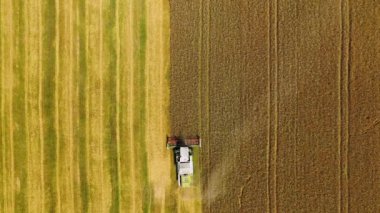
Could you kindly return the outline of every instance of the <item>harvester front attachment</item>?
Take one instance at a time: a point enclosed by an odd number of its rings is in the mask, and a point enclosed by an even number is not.
[[[167,144],[166,142],[167,148],[182,147],[193,147],[197,146],[201,147],[201,140],[199,136],[184,138],[179,137],[175,136],[169,136],[171,137],[167,137]]]

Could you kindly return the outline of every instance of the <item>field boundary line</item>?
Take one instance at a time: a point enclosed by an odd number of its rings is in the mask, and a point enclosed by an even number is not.
[[[161,5],[162,13],[162,21],[160,29],[161,41],[161,45],[162,45],[160,49],[161,53],[160,55],[162,56],[161,63],[162,66],[160,74],[160,83],[162,103],[161,104],[161,112],[164,112],[166,116],[165,121],[169,115],[166,106],[167,108],[167,102],[168,100],[165,94],[165,91],[167,91],[164,86],[164,81],[166,82],[164,78],[165,74],[169,72],[169,70],[165,68],[168,61],[170,64],[170,49],[167,48],[168,52],[164,51],[165,45],[168,45],[167,41],[169,40],[170,42],[170,16],[169,19],[169,26],[168,33],[169,37],[166,41],[164,27],[166,26],[165,23],[165,2],[161,1],[162,7]],[[165,129],[167,133],[167,127],[164,127],[164,125],[167,125],[167,122],[164,123],[164,118],[163,113],[161,113],[160,116],[160,138],[165,138],[165,132],[164,134]],[[165,195],[162,199],[162,207],[161,212],[165,212],[166,206],[166,200],[167,188],[165,188]],[[168,85],[169,87],[169,94],[167,95],[170,95],[170,85]],[[169,54],[164,57],[165,52]],[[169,165],[167,161],[167,165],[170,167],[170,163]],[[168,174],[169,178],[170,176],[170,171]],[[170,12],[170,8],[168,7],[169,12]],[[169,48],[170,48],[170,44],[169,43]],[[165,108],[164,106],[165,103]]]
[[[164,111],[163,105],[166,99],[164,99],[164,94],[165,94],[163,85],[163,81],[164,63],[165,58],[164,55],[164,50],[163,50],[165,46],[164,43],[163,26],[164,28],[164,1],[160,1],[161,11],[160,15],[161,21],[161,27],[157,28],[159,29],[160,40],[159,45],[160,58],[159,63],[160,63],[159,82],[160,94],[159,92],[160,98],[160,107],[159,105],[160,109],[161,112],[159,118],[160,125],[159,126],[159,138],[164,138],[163,127],[163,118],[164,112],[166,116],[166,114]],[[165,212],[165,200],[166,196],[163,196],[161,200],[161,212]],[[166,194],[166,185],[165,188],[164,194]]]

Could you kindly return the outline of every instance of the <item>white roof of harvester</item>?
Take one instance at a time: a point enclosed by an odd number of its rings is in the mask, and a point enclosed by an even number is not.
[[[190,160],[189,157],[189,147],[180,147],[180,160],[181,164],[183,162],[188,162]]]
[[[180,147],[180,162],[178,162],[178,174],[181,175],[188,175],[193,174],[193,163],[190,155],[190,151],[189,147]]]

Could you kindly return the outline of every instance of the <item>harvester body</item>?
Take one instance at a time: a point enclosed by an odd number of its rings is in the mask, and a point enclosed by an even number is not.
[[[183,139],[178,137],[167,137],[167,148],[173,148],[175,165],[176,165],[177,182],[180,187],[189,187],[193,185],[194,164],[193,163],[193,147],[201,146],[201,141],[199,137],[196,137]]]

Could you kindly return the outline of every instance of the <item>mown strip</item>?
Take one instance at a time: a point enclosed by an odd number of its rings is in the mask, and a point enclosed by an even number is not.
[[[137,155],[140,169],[140,179],[141,181],[140,188],[142,192],[142,200],[143,204],[142,208],[143,212],[149,212],[151,205],[151,189],[148,178],[148,171],[147,156],[145,131],[146,117],[146,91],[145,93],[146,81],[145,76],[146,70],[145,66],[146,54],[147,33],[146,24],[146,1],[138,1],[140,5],[137,5],[138,12],[136,13],[137,17],[135,15],[138,25],[138,29],[139,43],[136,42],[134,47],[135,55],[133,63],[135,63],[135,69],[134,82],[138,83],[133,85],[137,88],[135,88],[135,94],[133,102],[135,115],[133,118],[136,145],[135,147],[135,151]]]
[[[103,139],[104,133],[104,124],[103,120],[104,116],[103,107],[103,87],[104,83],[103,74],[105,72],[103,66],[104,62],[103,43],[103,36],[102,31],[103,25],[102,8],[103,2],[100,0],[98,1],[89,1],[87,5],[88,19],[87,23],[88,43],[87,67],[88,75],[88,94],[89,100],[88,104],[89,138],[88,142],[89,160],[88,164],[89,168],[89,189],[90,187],[89,208],[90,212],[97,210],[104,212],[111,201],[110,190],[110,184],[108,181],[109,175],[105,173],[106,157],[104,150],[104,143]]]
[[[117,60],[116,45],[116,34],[115,30],[116,24],[116,0],[110,0],[105,3],[104,8],[102,8],[103,12],[104,28],[103,35],[105,47],[104,52],[105,69],[104,76],[104,84],[103,88],[104,92],[103,103],[104,106],[103,111],[104,114],[103,121],[105,125],[103,141],[106,152],[108,155],[107,161],[112,190],[112,201],[110,209],[110,212],[118,212],[120,203],[119,190],[120,181],[118,174],[118,159],[116,131],[117,125],[116,116],[116,98],[116,79],[117,72],[116,67]]]
[[[81,177],[80,169],[81,161],[80,150],[81,142],[80,137],[82,134],[79,130],[80,117],[79,114],[79,88],[80,74],[79,70],[80,66],[79,53],[80,52],[79,45],[79,5],[78,1],[72,0],[70,2],[71,9],[70,22],[70,39],[71,43],[70,50],[70,55],[73,61],[72,64],[71,83],[70,99],[71,103],[70,108],[70,130],[72,135],[71,137],[71,141],[73,148],[71,163],[73,171],[72,185],[73,201],[74,212],[83,212],[82,208]]]
[[[16,48],[13,66],[13,87],[11,88],[13,91],[12,95],[13,117],[12,129],[13,133],[14,145],[13,149],[14,153],[14,166],[15,173],[14,180],[17,188],[15,192],[15,212],[28,211],[26,198],[27,188],[27,146],[26,141],[25,111],[25,44],[24,40],[25,32],[25,26],[24,17],[25,13],[24,8],[24,1],[19,0],[17,1],[13,1],[13,21],[14,19],[13,35],[15,35],[15,46]]]
[[[56,4],[54,0],[48,0],[43,2],[42,7],[42,50],[42,106],[44,150],[43,154],[44,158],[43,162],[44,166],[44,180],[45,188],[44,186],[45,202],[45,211],[50,212],[55,212],[57,203],[56,170],[57,157],[56,155],[57,137],[55,129],[55,83],[56,85],[55,78],[56,70],[55,66],[56,60],[55,56],[56,52],[55,42],[56,34],[56,30],[55,26],[56,20]]]
[[[11,2],[3,1],[1,3],[2,10],[0,16],[2,16],[1,28],[3,32],[1,36],[2,40],[1,50],[2,48],[2,65],[1,63],[2,71],[2,116],[1,120],[2,122],[3,150],[2,154],[3,158],[3,167],[4,175],[3,179],[4,197],[4,212],[8,211],[13,210],[13,188],[12,175],[13,171],[12,162],[12,153],[11,155],[12,145],[10,124],[11,118],[11,92],[12,94],[11,85],[11,78],[13,58],[12,54],[13,48],[13,31],[11,30],[12,22],[12,15]]]
[[[171,176],[170,173],[174,168],[172,163],[171,152],[165,148],[165,136],[168,131],[166,120],[168,115],[166,97],[168,85],[164,78],[167,71],[168,60],[169,56],[168,52],[169,30],[168,25],[166,25],[167,17],[165,1],[155,1],[146,3],[146,27],[147,33],[145,68],[146,69],[145,76],[146,81],[145,85],[146,109],[146,134],[145,138],[146,142],[149,173],[149,180],[151,187],[151,206],[150,210],[153,212],[160,212],[171,211],[166,209],[170,201],[176,201],[176,193],[172,193],[178,188],[170,188],[171,183],[175,182],[175,175]],[[165,199],[168,194],[172,195],[173,199]]]
[[[74,212],[74,195],[73,182],[74,178],[73,149],[73,133],[71,129],[73,125],[72,118],[72,103],[75,101],[72,99],[73,87],[72,81],[73,75],[73,65],[75,62],[72,52],[72,46],[73,42],[72,37],[72,15],[74,11],[71,5],[71,1],[67,2],[61,0],[57,2],[57,16],[58,18],[56,22],[57,36],[56,43],[57,47],[56,62],[57,71],[56,80],[56,108],[57,116],[56,118],[57,126],[56,130],[58,139],[57,150],[57,172],[58,180],[57,184],[58,188],[59,201],[58,205],[60,209],[58,212]]]
[[[39,80],[40,68],[39,70],[40,59],[39,48],[40,44],[39,33],[40,35],[39,26],[39,18],[38,7],[39,9],[38,1],[28,1],[28,5],[25,5],[26,11],[26,33],[26,48],[27,46],[26,55],[26,61],[27,75],[24,79],[28,82],[26,89],[27,96],[26,100],[27,104],[27,118],[25,121],[27,126],[28,138],[28,178],[28,190],[27,194],[28,202],[28,212],[37,212],[42,210],[43,201],[42,197],[43,189],[42,191],[41,170],[42,165],[41,162],[40,129],[39,120]]]
[[[87,104],[88,100],[87,87],[87,80],[88,76],[87,65],[86,58],[87,60],[87,46],[86,21],[87,14],[86,13],[86,1],[77,1],[78,6],[79,22],[78,26],[79,42],[79,60],[78,83],[78,89],[79,123],[78,129],[79,143],[78,154],[79,164],[80,186],[80,194],[82,207],[81,208],[83,212],[88,212],[89,206],[89,189],[88,176],[87,159],[88,153],[87,146],[88,140],[86,132],[88,131],[87,128],[88,117],[87,116]]]
[[[128,113],[131,108],[132,104],[129,100],[131,96],[132,85],[128,83],[131,79],[129,77],[132,71],[130,67],[132,64],[132,56],[133,52],[131,48],[132,33],[132,27],[130,22],[132,14],[128,12],[131,8],[131,1],[119,1],[118,8],[118,22],[119,20],[118,36],[121,38],[119,42],[120,47],[119,58],[122,59],[118,61],[119,65],[119,70],[120,98],[119,100],[120,104],[119,108],[120,122],[120,171],[122,179],[121,184],[120,208],[122,212],[129,210],[129,212],[133,212],[134,203],[132,203],[134,195],[134,184],[132,180],[134,175],[132,165],[134,160],[130,160],[133,152],[130,139],[132,135],[130,125],[130,121],[132,117],[132,113]]]
[[[72,134],[71,142],[73,147],[72,159],[73,171],[73,189],[72,187],[73,195],[73,200],[74,212],[82,212],[81,184],[80,164],[81,164],[80,160],[79,149],[81,141],[80,140],[79,123],[80,119],[79,112],[79,74],[80,63],[79,56],[79,9],[77,1],[71,0],[70,3],[72,12],[70,18],[70,35],[71,35],[70,39],[71,41],[70,52],[73,62],[72,67],[73,65],[71,76],[71,85],[70,98],[71,102],[70,117],[71,128],[70,130]]]

